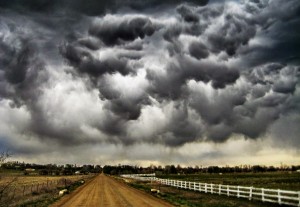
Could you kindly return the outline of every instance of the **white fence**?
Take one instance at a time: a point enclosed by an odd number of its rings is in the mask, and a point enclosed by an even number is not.
[[[214,194],[231,196],[235,196],[239,198],[246,198],[250,200],[260,200],[264,202],[269,202],[288,205],[300,207],[300,191],[277,190],[273,189],[260,188],[239,186],[226,185],[207,183],[194,182],[156,178],[157,177],[151,177],[151,174],[144,176],[140,176],[132,174],[130,175],[122,175],[122,177],[129,178],[146,181],[155,181],[165,185],[171,186],[184,189]]]

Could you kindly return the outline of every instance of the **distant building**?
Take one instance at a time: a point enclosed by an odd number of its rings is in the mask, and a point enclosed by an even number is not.
[[[26,168],[25,171],[28,172],[35,172],[35,169],[31,168]]]

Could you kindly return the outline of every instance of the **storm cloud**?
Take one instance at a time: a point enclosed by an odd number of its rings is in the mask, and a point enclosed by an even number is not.
[[[126,146],[142,143],[167,146],[172,148],[195,142],[208,142],[223,143],[236,135],[251,139],[273,136],[277,139],[281,136],[281,130],[275,130],[274,125],[288,126],[291,120],[299,120],[300,90],[299,82],[300,70],[300,44],[300,3],[296,0],[285,2],[277,0],[235,1],[159,1],[155,0],[133,1],[97,1],[65,0],[61,1],[37,0],[23,1],[13,0],[0,3],[0,107],[4,110],[21,110],[26,124],[18,122],[16,117],[10,121],[15,124],[14,130],[10,131],[6,120],[2,118],[0,124],[4,127],[0,135],[0,141],[10,146],[11,136],[16,136],[26,140],[28,136],[36,140],[71,146],[100,143],[112,143]],[[292,143],[298,142],[294,139],[299,130],[284,130],[287,134],[291,131]]]

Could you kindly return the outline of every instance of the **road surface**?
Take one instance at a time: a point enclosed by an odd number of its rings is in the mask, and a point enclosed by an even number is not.
[[[81,187],[69,195],[65,196],[51,207],[115,207],[171,207],[172,205],[152,196],[138,190],[130,187],[123,183],[119,182],[112,178],[103,174],[101,174],[92,181]]]

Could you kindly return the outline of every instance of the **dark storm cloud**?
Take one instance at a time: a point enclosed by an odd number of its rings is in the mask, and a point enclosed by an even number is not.
[[[37,92],[35,88],[39,83],[38,77],[40,72],[44,68],[43,62],[39,60],[35,51],[34,50],[35,46],[27,39],[20,39],[18,43],[18,47],[8,44],[2,39],[0,50],[3,55],[0,59],[1,63],[0,71],[4,74],[0,77],[0,81],[2,84],[2,88],[0,96],[3,98],[7,98],[13,100],[13,106],[19,106],[29,101],[30,102]]]
[[[0,83],[1,87],[0,94],[0,100],[10,100],[10,107],[17,108],[25,107],[30,115],[30,122],[25,129],[20,129],[20,133],[29,136],[37,136],[42,139],[55,139],[65,143],[75,141],[77,132],[75,127],[70,127],[60,128],[53,123],[53,117],[49,116],[41,104],[41,98],[43,95],[43,90],[48,87],[53,87],[49,82],[51,72],[47,71],[48,64],[57,64],[63,61],[59,59],[58,46],[63,39],[68,37],[70,30],[74,26],[72,17],[64,17],[58,18],[54,15],[46,18],[42,15],[34,13],[26,13],[20,2],[14,1],[6,5],[7,10],[1,9],[0,28]],[[79,21],[74,24],[78,25],[82,22]],[[29,7],[34,6],[29,3]]]
[[[244,55],[242,60],[244,64],[257,65],[267,62],[291,63],[299,65],[299,58],[300,51],[299,38],[300,32],[299,28],[300,20],[300,1],[289,1],[284,4],[277,0],[275,1],[270,1],[269,3],[261,1],[246,4],[248,7],[255,8],[250,11],[255,15],[250,19],[252,23],[260,26],[262,30],[258,36],[263,37],[265,41],[272,41],[272,44],[265,45],[264,44],[247,47],[239,52]],[[263,8],[263,12],[261,12],[261,8]]]
[[[109,45],[113,45],[118,43],[122,43],[124,41],[132,41],[139,37],[139,38],[143,39],[146,36],[150,36],[154,33],[155,29],[155,27],[152,23],[148,18],[144,18],[136,17],[138,18],[129,19],[113,23],[107,22],[102,22],[102,20],[96,21],[92,26],[89,31],[90,34],[99,38],[106,44]]]
[[[250,39],[254,37],[256,32],[255,25],[252,25],[248,23],[246,19],[243,18],[238,16],[234,16],[230,14],[226,14],[225,19],[225,24],[212,34],[208,37],[209,41],[212,46],[212,51],[216,52],[225,51],[226,51],[227,54],[231,56],[235,54],[237,49],[242,45],[246,45]]]
[[[47,118],[44,111],[39,107],[38,102],[39,96],[41,92],[39,88],[44,83],[48,81],[48,77],[44,70],[44,63],[37,56],[36,51],[36,46],[29,42],[29,40],[22,40],[20,43],[19,48],[10,48],[13,54],[3,67],[5,75],[1,81],[3,84],[3,90],[0,94],[2,98],[7,98],[14,101],[10,103],[12,107],[20,107],[25,105],[30,112],[32,120],[28,129],[22,133],[37,134],[42,138],[44,136],[59,139],[63,142],[68,142],[73,139],[66,136],[71,135],[74,129],[65,129],[61,130],[56,127],[51,125],[51,122]]]
[[[270,86],[274,92],[281,93],[285,94],[292,93],[296,90],[296,85],[298,81],[297,76],[299,76],[297,69],[297,67],[285,67],[284,65],[280,64],[268,64],[268,65],[254,69],[248,77],[250,81],[254,84],[261,84],[266,86]]]
[[[76,68],[80,72],[85,73],[93,77],[97,77],[101,76],[106,73],[110,73],[111,74],[117,72],[121,73],[122,75],[126,75],[130,73],[132,71],[130,67],[128,65],[126,60],[122,60],[117,58],[118,57],[111,57],[107,59],[103,60],[100,60],[93,57],[89,51],[85,48],[79,47],[72,45],[66,45],[61,48],[61,52],[69,62],[70,64]]]
[[[108,110],[112,112],[121,119],[128,120],[134,120],[138,119],[141,113],[141,107],[142,109],[143,105],[147,105],[150,104],[149,101],[148,97],[145,95],[137,95],[133,97],[131,96],[125,96],[118,91],[112,88],[109,83],[104,80],[101,80],[99,86],[98,86],[100,94],[100,98],[104,100],[108,100],[110,101],[103,106]]]
[[[38,12],[50,12],[56,9],[63,8],[69,10],[74,11],[88,15],[100,15],[106,13],[104,12],[112,11],[114,12],[120,8],[126,7],[141,11],[151,8],[158,8],[162,6],[177,5],[184,2],[194,3],[196,5],[200,5],[202,6],[208,4],[209,0],[156,0],[134,0],[136,1],[128,0],[112,0],[108,1],[104,0],[88,0],[90,1],[80,0],[27,0],[26,2],[21,0],[12,0],[8,1],[0,1],[0,7],[13,9],[21,11],[26,10]]]
[[[181,15],[184,20],[184,21],[189,22],[198,22],[199,20],[199,16],[192,11],[191,10],[191,9],[183,5],[184,6],[181,6],[177,8],[177,12]]]
[[[172,147],[199,140],[226,141],[232,134],[239,134],[249,138],[256,138],[265,135],[274,123],[289,123],[289,114],[294,113],[297,121],[299,114],[299,42],[300,2],[295,0],[284,2],[278,0],[270,1],[246,1],[242,3],[235,1],[189,1],[127,0],[101,1],[65,0],[61,1],[37,0],[22,1],[14,0],[0,3],[0,100],[6,99],[10,101],[12,108],[24,106],[30,115],[30,123],[23,133],[64,144],[90,143],[107,141],[113,143],[131,144],[144,142],[165,144]],[[159,120],[162,116],[161,126],[151,128],[148,123],[151,118]],[[159,112],[151,114],[156,108]],[[74,114],[80,114],[77,119]],[[276,130],[271,131],[278,134]]]
[[[165,1],[157,0],[138,0],[134,1],[130,0],[126,0],[122,1],[123,0],[118,0],[115,2],[119,3],[123,6],[128,6],[132,7],[136,9],[146,9],[150,7],[156,7],[166,5],[177,5],[181,3],[187,3],[185,2],[192,3],[202,6],[207,4],[210,1],[208,0],[169,0],[163,0]]]
[[[188,111],[188,107],[187,102],[179,103],[181,102],[177,103],[176,103],[174,108],[172,112],[172,116],[170,118],[170,122],[168,126],[168,132],[164,134],[163,135],[163,142],[167,145],[173,146],[177,146],[185,144],[187,142],[191,142],[202,136],[203,130],[202,132],[202,128],[197,121],[198,120],[193,119],[192,113]]]
[[[88,49],[92,50],[96,50],[100,49],[101,45],[102,46],[101,42],[94,38],[90,38],[92,37],[88,38],[83,38],[78,40],[78,44],[82,46],[82,47],[86,47]]]
[[[41,11],[43,12],[48,10],[54,7],[60,1],[52,0],[54,1],[40,0],[29,0],[25,2],[21,0],[13,0],[9,1],[1,1],[0,3],[0,7],[13,9],[17,10],[21,10],[26,9],[34,11]]]
[[[207,61],[197,61],[190,58],[186,56],[178,57],[177,56],[176,63],[170,63],[166,69],[167,72],[165,76],[158,74],[149,71],[148,78],[151,82],[153,86],[153,91],[163,97],[174,99],[184,97],[185,91],[181,90],[188,80],[192,80],[201,81],[205,83],[211,82],[213,87],[217,89],[222,88],[229,84],[233,84],[239,77],[239,72],[233,68],[229,68],[225,65],[219,64],[213,62]]]
[[[12,54],[11,59],[5,68],[5,74],[7,79],[9,83],[14,84],[18,84],[23,82],[26,78],[27,71],[28,71],[30,66],[31,66],[30,62],[30,58],[32,58],[33,54],[31,47],[26,42],[21,44],[24,45],[21,50]]]
[[[215,23],[216,19],[222,15],[224,11],[224,6],[220,4],[213,4],[208,6],[195,8],[195,7],[190,5],[184,4],[185,5],[181,5],[176,8],[176,12],[188,23],[184,24],[180,24],[181,22],[175,25],[172,25],[172,27],[167,27],[165,32],[164,34],[164,38],[168,41],[173,42],[177,39],[180,34],[186,34],[194,36],[199,36],[204,33],[207,28]]]
[[[189,51],[192,56],[198,59],[207,58],[209,55],[208,49],[207,48],[203,43],[199,42],[192,42],[189,46]]]

